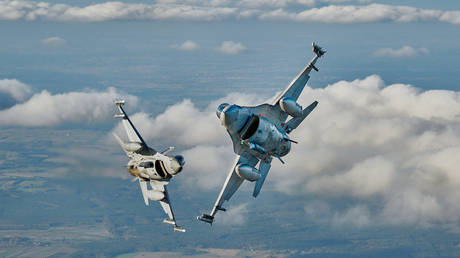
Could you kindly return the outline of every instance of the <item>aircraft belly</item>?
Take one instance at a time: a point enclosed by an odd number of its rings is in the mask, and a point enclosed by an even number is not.
[[[248,139],[249,142],[256,144],[260,146],[270,154],[276,154],[280,156],[286,155],[290,150],[290,142],[285,140],[285,135],[270,121],[262,117],[260,120],[259,126],[256,132],[253,136]]]

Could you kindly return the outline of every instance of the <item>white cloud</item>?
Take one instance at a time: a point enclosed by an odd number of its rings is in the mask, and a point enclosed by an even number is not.
[[[217,215],[218,216],[219,224],[228,225],[226,226],[242,225],[246,223],[248,214],[247,204],[240,204],[235,207],[231,206],[229,208],[227,212],[222,212]]]
[[[282,9],[278,9],[273,11],[267,12],[258,17],[262,19],[279,20],[289,20],[301,22],[335,23],[342,23],[346,24],[357,23],[363,23],[387,21],[404,22],[429,21],[439,21],[445,12],[438,10],[421,9],[408,6],[399,6],[379,4],[372,4],[368,5],[360,5],[356,6],[352,5],[331,5],[318,8],[314,8],[297,13],[293,12],[289,12]],[[449,17],[441,21],[454,23],[455,19],[453,18],[458,14],[454,13]]]
[[[48,47],[59,47],[65,44],[66,42],[65,40],[59,37],[51,37],[43,39],[42,38],[41,43],[42,45]]]
[[[372,0],[320,0],[325,3],[337,4],[350,2],[367,3],[372,2]]]
[[[200,145],[214,146],[219,145],[225,145],[230,143],[227,133],[222,128],[219,121],[216,116],[215,111],[216,107],[221,103],[225,102],[232,103],[238,103],[242,105],[247,105],[256,102],[261,102],[265,100],[259,97],[240,94],[230,94],[227,97],[211,102],[207,108],[203,110],[198,109],[189,99],[185,99],[181,102],[166,108],[164,112],[154,118],[145,113],[137,113],[129,116],[143,136],[144,140],[148,140],[161,138],[169,144],[192,147]],[[113,131],[120,135],[125,135],[120,122]]]
[[[180,45],[178,46],[174,46],[178,49],[184,51],[189,51],[196,50],[198,48],[198,44],[195,42],[191,40],[188,40],[186,41]]]
[[[27,85],[15,79],[4,79],[0,80],[0,93],[3,93],[8,95],[18,102],[22,102],[26,100],[26,98],[28,98],[32,92],[31,88]]]
[[[195,186],[201,189],[208,190],[214,190],[220,188],[230,170],[235,157],[232,148],[225,147],[232,144],[229,140],[226,146],[225,144],[220,146],[210,145],[197,146],[190,149],[186,150],[181,153],[186,158],[187,167],[186,171],[187,175],[186,184],[190,186]],[[207,157],[204,162],[203,157]]]
[[[263,8],[267,7],[276,8],[286,7],[294,4],[298,4],[308,6],[314,6],[316,2],[315,0],[238,0],[237,5],[245,7],[254,8]]]
[[[114,114],[114,106],[113,101],[122,97],[126,99],[129,106],[134,107],[137,103],[137,98],[130,95],[122,95],[113,88],[109,88],[105,91],[101,92],[93,91],[71,92],[54,95],[45,90],[35,94],[29,99],[23,103],[19,103],[7,109],[0,110],[0,124],[3,126],[51,126],[66,122],[81,123],[98,122],[107,120]]]
[[[64,4],[54,4],[46,2],[38,2],[18,0],[14,1],[5,0],[7,1],[0,1],[0,20],[26,20],[31,21],[41,19],[54,21],[71,22],[97,22],[113,20],[163,20],[167,19],[184,20],[197,20],[204,21],[225,19],[231,16],[236,16],[237,8],[197,6],[192,5],[160,4],[145,4],[114,2],[105,2],[81,7]]]
[[[460,25],[460,11],[447,11],[443,12],[439,19],[439,21],[445,22],[457,25]]]
[[[395,171],[394,164],[390,161],[382,157],[377,156],[365,160],[359,161],[352,165],[351,169],[345,172],[334,175],[325,175],[324,177],[320,176],[314,180],[306,183],[305,187],[307,191],[316,192],[334,192],[340,194],[345,192],[349,195],[360,197],[365,197],[377,194],[384,193],[393,182]]]
[[[218,49],[221,53],[233,55],[239,54],[246,50],[246,48],[242,43],[238,42],[228,41],[224,41]]]
[[[210,6],[222,6],[231,4],[232,1],[230,0],[157,0],[156,2],[160,4],[172,4],[191,5]]]
[[[109,148],[103,144],[96,146],[94,144],[90,146],[70,146],[64,149],[51,149],[55,154],[46,159],[45,162],[55,163],[51,169],[50,167],[52,177],[100,177],[108,177],[115,178],[132,179],[132,177],[124,167],[117,165],[127,163],[127,157],[120,151],[120,155],[114,156]]]
[[[416,48],[409,46],[404,46],[398,49],[386,48],[379,49],[373,53],[374,56],[381,57],[414,57],[423,54],[429,54],[429,50],[426,48]]]
[[[458,172],[460,149],[460,92],[443,90],[423,91],[410,85],[400,84],[386,85],[379,76],[374,75],[353,81],[340,81],[324,88],[313,88],[306,87],[298,102],[305,106],[317,99],[321,103],[304,123],[290,136],[299,142],[284,159],[287,163],[283,166],[275,159],[266,185],[272,185],[276,191],[294,195],[314,196],[320,201],[318,205],[310,207],[306,204],[306,214],[327,218],[332,224],[359,226],[389,224],[408,224],[429,225],[433,223],[448,223],[460,221],[460,205],[457,198],[460,194],[460,176]],[[150,139],[160,139],[185,148],[182,152],[187,162],[184,172],[188,176],[177,179],[179,183],[195,189],[211,190],[220,189],[235,156],[229,137],[215,115],[215,109],[220,102],[236,103],[240,105],[262,103],[261,96],[235,94],[214,102],[202,111],[187,100],[170,107],[163,113],[154,118],[141,114],[134,116]],[[350,206],[336,208],[335,201],[347,199]]]
[[[45,20],[63,22],[98,22],[114,20],[176,20],[211,21],[229,19],[250,19],[256,17],[261,19],[288,20],[300,22],[343,23],[359,23],[389,21],[401,22],[438,21],[460,25],[460,11],[447,11],[417,8],[408,6],[377,4],[359,5],[327,5],[320,8],[314,8],[299,12],[290,12],[292,6],[302,5],[312,7],[316,4],[316,0],[284,0],[280,1],[266,0],[249,1],[245,0],[235,2],[224,0],[163,0],[153,4],[114,2],[106,2],[84,6],[78,6],[66,4],[55,4],[47,2],[40,2],[20,0],[2,0],[0,4],[0,20]],[[352,2],[345,0],[324,0],[321,2],[334,3]],[[366,0],[354,0],[358,3],[366,3]]]
[[[312,7],[316,5],[316,0],[296,0],[296,3],[309,7]]]
[[[335,213],[332,219],[333,225],[338,226],[352,226],[361,227],[368,226],[371,222],[370,218],[368,217],[370,216],[367,207],[360,205],[353,207],[342,213]]]

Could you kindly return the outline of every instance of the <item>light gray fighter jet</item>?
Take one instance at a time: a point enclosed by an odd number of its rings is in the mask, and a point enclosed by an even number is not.
[[[282,157],[289,153],[292,143],[298,143],[289,138],[288,134],[298,127],[317,105],[317,100],[304,109],[298,104],[297,100],[310,77],[309,75],[312,69],[318,71],[315,65],[316,61],[326,52],[313,42],[313,51],[315,56],[307,66],[302,70],[279,96],[271,104],[267,103],[252,107],[246,107],[224,103],[217,108],[216,114],[232,139],[234,152],[238,155],[210,214],[204,214],[196,219],[212,224],[217,211],[226,211],[222,204],[230,199],[245,179],[255,183],[253,196],[257,197],[270,169],[273,156],[283,163]]]
[[[159,201],[164,211],[169,217],[163,220],[164,223],[174,225],[174,231],[185,232],[185,229],[177,225],[175,219],[174,214],[172,210],[168,193],[166,186],[172,178],[174,176],[181,172],[185,162],[183,157],[179,155],[173,156],[165,155],[173,149],[172,146],[160,153],[147,145],[125,112],[123,106],[125,102],[122,100],[115,103],[120,113],[114,116],[117,118],[121,118],[123,126],[127,134],[129,142],[123,142],[117,134],[113,134],[119,144],[130,159],[127,165],[128,172],[134,177],[133,181],[138,180],[140,185],[145,204],[149,206],[149,200]],[[147,182],[149,182],[151,189],[148,189]]]

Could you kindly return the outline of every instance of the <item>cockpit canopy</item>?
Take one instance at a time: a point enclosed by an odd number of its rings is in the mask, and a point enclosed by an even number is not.
[[[151,161],[145,161],[147,162],[143,162],[139,163],[139,167],[149,168],[153,168],[154,166],[153,162]]]
[[[185,163],[185,160],[183,156],[181,155],[177,155],[173,157],[178,161],[178,162],[182,167]]]
[[[219,119],[220,119],[220,115],[223,110],[228,106],[230,105],[227,103],[223,103],[221,104],[220,104],[216,110],[216,114]]]

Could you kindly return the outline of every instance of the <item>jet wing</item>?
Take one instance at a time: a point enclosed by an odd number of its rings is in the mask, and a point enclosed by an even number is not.
[[[159,201],[164,211],[168,216],[168,219],[164,219],[163,221],[164,223],[174,225],[174,231],[186,232],[184,231],[186,230],[176,224],[176,222],[173,211],[171,207],[169,196],[166,185],[170,182],[166,181],[158,181],[150,180],[150,184],[153,190],[163,192],[164,194],[164,198],[160,201]]]
[[[120,114],[115,115],[115,117],[120,118],[122,118],[122,123],[127,134],[129,141],[129,142],[133,142],[142,144],[143,146],[147,146],[145,142],[138,131],[133,124],[128,116],[124,110],[122,106],[123,106],[125,102],[123,101],[118,101],[114,103],[117,105],[118,109],[120,112]]]
[[[314,43],[313,44],[313,51],[315,54],[315,56],[310,62],[291,82],[279,96],[275,100],[272,104],[275,105],[284,97],[288,97],[294,100],[297,100],[304,88],[306,84],[310,77],[309,75],[312,69],[318,71],[318,68],[314,67],[316,62],[325,52],[323,49]]]
[[[248,155],[243,154],[243,155],[237,157],[226,179],[223,187],[215,203],[210,215],[204,214],[197,219],[213,224],[214,216],[218,210],[226,211],[222,206],[222,204],[230,199],[240,186],[243,183],[244,179],[240,178],[236,173],[235,168],[238,164],[243,163],[255,167],[259,160],[255,157]]]
[[[282,99],[286,97],[297,101],[306,84],[310,77],[310,73],[312,69],[317,71],[319,70],[315,66],[316,61],[326,52],[314,43],[313,44],[313,51],[315,54],[315,56],[304,68],[291,82],[284,90],[283,92],[279,94],[271,104],[264,104],[254,107],[253,108],[256,114],[262,114],[273,121],[277,121],[280,123],[279,125],[284,127],[284,123],[288,117],[287,113],[281,110],[279,102]],[[307,114],[305,109],[302,115],[303,117],[302,121],[311,111],[311,109]]]
[[[166,181],[158,181],[150,180],[150,185],[152,189],[152,190],[156,191],[161,192],[165,195],[163,199],[159,201],[164,211],[168,216],[168,219],[164,219],[163,221],[164,223],[174,225],[174,230],[176,231],[185,232],[185,229],[184,229],[176,224],[175,218],[170,203],[169,196],[166,185],[170,182]],[[149,203],[149,196],[147,184],[147,181],[140,178],[139,179],[140,186],[145,203],[148,207]]]

